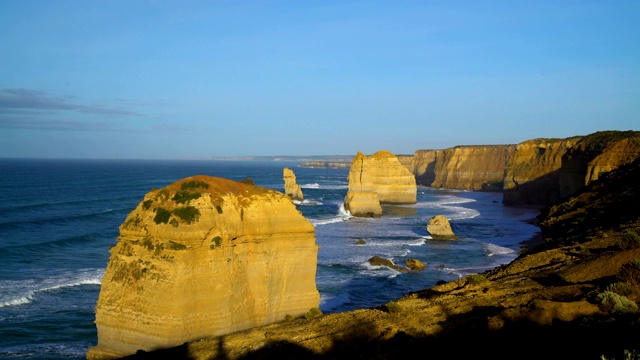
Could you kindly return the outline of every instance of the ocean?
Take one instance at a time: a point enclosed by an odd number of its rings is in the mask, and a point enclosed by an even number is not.
[[[534,237],[540,228],[528,222],[539,214],[535,209],[503,207],[501,194],[437,189],[419,186],[416,205],[383,205],[383,217],[375,219],[351,217],[341,204],[347,191],[347,169],[305,168],[292,161],[156,160],[72,160],[0,159],[0,359],[84,359],[87,349],[97,343],[94,310],[109,255],[108,250],[116,241],[119,226],[149,190],[165,186],[184,177],[202,174],[237,180],[251,178],[256,185],[283,191],[283,167],[293,169],[305,199],[296,203],[297,208],[315,227],[316,242],[319,246],[316,283],[321,296],[320,308],[325,314],[377,306],[411,292],[430,287],[440,280],[450,281],[471,273],[477,273],[511,261],[518,255],[521,243]],[[432,241],[426,230],[426,223],[435,215],[447,216],[459,241]],[[401,265],[409,258],[419,259],[428,267],[423,271],[405,273],[369,265],[367,259],[377,255]],[[357,245],[359,239],[366,240],[364,245]]]

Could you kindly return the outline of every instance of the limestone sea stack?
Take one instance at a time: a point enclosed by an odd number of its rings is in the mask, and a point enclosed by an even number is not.
[[[353,159],[348,178],[349,188],[345,201],[345,209],[350,211],[353,216],[380,216],[382,212],[381,203],[398,204],[416,204],[417,188],[414,175],[399,161],[397,157],[387,150],[381,150],[368,157],[359,151]]]
[[[221,335],[282,320],[288,315],[296,317],[319,305],[319,295],[315,282],[318,248],[315,242],[314,227],[296,208],[289,198],[283,193],[249,184],[208,176],[194,176],[176,182],[162,189],[150,191],[121,225],[117,243],[112,249],[96,306],[97,346],[88,350],[87,359],[100,359],[121,357],[142,350],[146,351],[179,345],[192,340]]]
[[[441,215],[437,215],[432,217],[428,223],[426,228],[429,233],[433,239],[438,239],[453,240],[457,239],[456,235],[453,232],[449,220],[445,216]]]
[[[283,170],[284,188],[285,194],[289,196],[293,200],[303,201],[303,194],[300,186],[296,182],[296,177],[293,171],[288,168],[284,168]]]

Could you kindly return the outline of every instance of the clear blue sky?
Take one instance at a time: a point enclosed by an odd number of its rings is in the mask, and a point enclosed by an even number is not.
[[[359,150],[369,154],[384,148],[396,154],[411,154],[416,150],[480,144],[513,144],[534,138],[585,135],[602,130],[640,130],[640,1],[266,1],[69,1],[1,0],[0,13],[0,157],[129,158],[204,158],[215,156],[272,155],[353,155]]]

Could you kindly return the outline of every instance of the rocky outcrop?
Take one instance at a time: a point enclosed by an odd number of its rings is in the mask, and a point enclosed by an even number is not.
[[[285,194],[289,196],[293,200],[303,201],[303,195],[302,191],[300,187],[296,182],[296,177],[293,171],[288,168],[284,168],[283,171],[284,186],[284,190]]]
[[[640,159],[604,174],[566,202],[556,203],[540,217],[546,241],[538,246],[524,251],[512,262],[481,274],[474,274],[417,291],[378,307],[325,315],[311,319],[297,319],[185,344],[173,349],[131,356],[136,359],[260,359],[290,357],[298,359],[351,359],[355,358],[400,359],[422,354],[435,358],[449,358],[455,353],[455,358],[528,359],[567,359],[630,358],[622,353],[626,350],[637,353],[640,328],[638,313],[610,306],[601,295],[608,295],[627,302],[640,302],[640,288],[636,282],[621,286],[626,282],[628,265],[640,257],[640,249],[634,241],[640,234]],[[626,289],[627,295],[612,293]],[[487,344],[509,344],[509,346],[487,346]]]
[[[526,141],[517,145],[516,150],[505,170],[504,191],[503,203],[507,205],[533,204],[540,205],[546,205],[573,194],[603,174],[631,161],[640,155],[640,132],[634,131],[606,131],[594,133],[586,136],[580,136],[563,139],[535,139]]]
[[[425,269],[427,267],[421,261],[416,259],[410,258],[408,258],[405,262],[407,267],[413,271],[420,271]]]
[[[369,259],[368,258],[368,263],[372,265],[373,266],[384,266],[397,271],[402,272],[407,272],[409,269],[401,266],[395,265],[391,260],[383,258],[379,256],[375,256]]]
[[[504,171],[510,156],[515,152],[515,145],[485,145],[483,146],[458,146],[442,150],[438,155],[434,170],[435,178],[429,186],[436,188],[444,188],[466,190],[502,191]]]
[[[348,191],[345,197],[344,202],[345,210],[349,211],[352,216],[367,217],[380,217],[382,213],[382,209],[378,195],[371,174],[369,170],[368,159],[363,153],[358,152],[352,162],[348,176]]]
[[[313,225],[305,219],[288,197],[277,191],[239,182],[207,176],[195,176],[178,181],[162,189],[150,191],[122,223],[116,246],[112,248],[96,308],[97,346],[90,349],[86,358],[97,359],[120,357],[141,350],[146,351],[178,345],[191,340],[220,335],[282,320],[288,316],[300,316],[320,304],[315,282],[317,255]]]
[[[348,178],[349,188],[345,201],[345,209],[350,211],[353,216],[380,216],[382,212],[381,203],[398,204],[411,204],[416,203],[417,189],[414,176],[398,161],[397,157],[388,151],[382,150],[368,157],[358,151],[352,162]]]
[[[457,239],[456,235],[453,232],[449,220],[445,216],[441,215],[436,215],[430,219],[426,227],[427,231],[433,239],[445,239],[452,240]]]
[[[518,144],[506,167],[504,176],[503,203],[507,205],[534,204],[548,204],[560,198],[560,170],[562,166],[562,158],[570,148],[579,141],[582,137],[573,137],[565,139],[533,139]]]
[[[436,177],[435,169],[437,161],[443,155],[443,150],[416,150],[412,158],[412,162],[410,168],[416,179],[417,184],[429,186],[433,183]]]

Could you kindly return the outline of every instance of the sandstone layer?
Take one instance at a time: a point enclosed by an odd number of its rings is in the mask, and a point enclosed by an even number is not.
[[[284,186],[284,190],[285,194],[289,196],[292,200],[296,200],[303,201],[303,195],[302,191],[300,187],[296,181],[296,177],[293,171],[288,168],[284,168],[283,171]]]
[[[413,156],[410,167],[410,171],[414,174],[417,184],[426,186],[430,186],[434,181],[436,176],[435,169],[437,161],[443,155],[443,150],[416,150]]]
[[[417,188],[414,175],[400,163],[397,157],[388,151],[382,150],[370,156],[366,156],[359,151],[353,159],[348,177],[349,189],[345,199],[345,208],[354,216],[380,216],[382,212],[381,204],[387,203],[392,204],[416,204]]]
[[[262,359],[275,358],[318,359],[394,359],[413,358],[418,353],[430,358],[551,359],[596,359],[633,358],[624,354],[625,350],[636,354],[640,349],[640,314],[634,306],[640,299],[639,268],[630,266],[640,258],[640,202],[640,158],[604,174],[568,199],[544,209],[539,218],[542,227],[544,242],[523,252],[512,262],[481,274],[473,274],[454,281],[439,284],[376,307],[326,315],[313,318],[299,318],[209,339],[191,342],[169,350],[137,354],[131,359]],[[610,297],[618,299],[617,303],[609,302]]]
[[[438,155],[434,170],[435,175],[433,181],[429,186],[436,188],[443,188],[469,190],[501,191],[505,168],[510,157],[515,150],[515,145],[486,145],[482,146],[458,146],[442,150]]]
[[[207,176],[195,176],[178,181],[162,189],[150,191],[122,223],[116,246],[112,248],[96,308],[97,346],[88,350],[87,359],[113,358],[133,353],[178,345],[187,341],[224,334],[280,321],[289,316],[298,316],[319,305],[319,295],[315,283],[317,256],[313,224],[306,220],[287,196],[279,192],[244,183]]]

